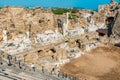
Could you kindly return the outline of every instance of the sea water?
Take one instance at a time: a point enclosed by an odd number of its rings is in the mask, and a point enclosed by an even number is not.
[[[9,6],[17,6],[30,7],[34,7],[39,6],[45,8],[59,8],[57,7],[62,8],[87,8],[97,10],[98,9],[98,5],[102,4],[106,4],[110,3],[110,0],[0,0],[0,7]],[[115,0],[118,1],[120,0]]]

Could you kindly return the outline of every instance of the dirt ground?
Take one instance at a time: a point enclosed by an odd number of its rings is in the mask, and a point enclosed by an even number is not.
[[[120,49],[119,47],[111,46],[102,46],[100,47],[99,47],[95,49],[92,50],[86,54],[81,57],[78,58],[71,61],[72,62],[67,63],[61,67],[61,71],[66,74],[76,77],[81,77],[86,79],[87,80],[120,80]]]

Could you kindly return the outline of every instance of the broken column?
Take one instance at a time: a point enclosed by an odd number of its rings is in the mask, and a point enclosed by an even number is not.
[[[30,38],[29,31],[27,31],[26,34],[26,38],[29,39]]]
[[[39,42],[37,42],[37,37],[34,37],[34,40],[35,44]]]
[[[69,19],[68,21],[69,15],[68,11],[66,14],[66,23],[63,24],[63,35],[66,36],[67,34],[68,27]]]
[[[7,41],[7,31],[5,30],[3,30],[3,42],[6,43]]]

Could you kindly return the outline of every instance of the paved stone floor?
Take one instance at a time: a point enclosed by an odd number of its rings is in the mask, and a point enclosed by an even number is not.
[[[3,63],[5,64],[0,65],[0,80],[60,80],[55,77],[51,75],[44,74],[41,72],[37,70],[34,72],[34,71],[29,69],[25,70],[24,69],[20,69],[17,67],[12,66],[8,66],[6,62]]]

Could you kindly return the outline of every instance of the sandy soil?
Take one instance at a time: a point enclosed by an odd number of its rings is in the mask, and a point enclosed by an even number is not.
[[[86,79],[89,80],[120,80],[120,48],[112,46],[103,46],[105,47],[101,46],[103,47],[99,47],[95,49],[94,49],[81,57],[78,58],[73,60],[70,62],[66,64],[61,67],[61,71],[65,73],[66,74],[77,77],[81,77]]]

